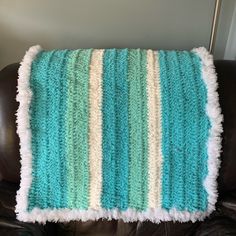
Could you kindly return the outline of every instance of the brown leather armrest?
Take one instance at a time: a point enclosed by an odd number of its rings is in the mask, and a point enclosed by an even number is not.
[[[17,76],[19,64],[11,64],[3,69],[0,73],[0,179],[3,179],[14,182],[19,182],[20,161],[19,148],[19,139],[16,133],[16,121],[15,123],[16,118],[15,114],[18,106],[18,104],[15,99],[16,95]]]

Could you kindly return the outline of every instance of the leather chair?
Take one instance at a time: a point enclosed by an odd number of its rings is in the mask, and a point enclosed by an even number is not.
[[[0,71],[0,235],[148,235],[172,235],[176,236],[181,235],[236,235],[236,61],[215,61],[216,70],[218,75],[220,102],[224,116],[224,121],[223,126],[224,130],[223,137],[223,149],[221,157],[222,162],[218,179],[219,187],[218,186],[219,195],[216,210],[210,217],[201,222],[192,223],[166,222],[156,224],[149,222],[144,222],[124,223],[122,220],[118,221],[112,221],[100,220],[95,222],[91,221],[86,222],[74,221],[67,223],[48,223],[44,225],[20,222],[16,219],[14,211],[16,192],[19,186],[20,176],[19,174],[20,170],[19,139],[16,133],[16,117],[15,115],[18,105],[15,99],[16,95],[17,73],[19,64],[13,64],[6,67]]]

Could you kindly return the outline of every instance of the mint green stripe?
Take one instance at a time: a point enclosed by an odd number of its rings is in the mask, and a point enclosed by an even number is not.
[[[66,112],[67,122],[66,134],[67,152],[67,167],[68,171],[67,175],[68,181],[68,207],[71,208],[75,207],[76,195],[75,188],[76,190],[75,181],[74,163],[74,159],[75,153],[74,155],[73,134],[73,130],[74,126],[72,112],[73,114],[74,105],[74,101],[73,103],[74,98],[73,93],[74,95],[75,74],[75,67],[79,53],[79,49],[71,53],[68,62],[68,91],[67,108]]]
[[[59,117],[59,148],[60,160],[59,160],[61,167],[61,190],[62,196],[61,203],[61,207],[64,208],[68,207],[68,198],[67,200],[68,195],[67,190],[68,190],[67,186],[68,186],[67,176],[68,172],[67,167],[67,148],[65,140],[66,136],[66,113],[62,112],[60,112]],[[67,78],[68,70],[67,65],[69,57],[70,59],[69,55],[73,52],[67,49],[65,54],[64,52],[64,57],[63,57],[61,69],[59,86],[60,94],[60,101],[59,106],[61,111],[66,111],[67,107],[68,89],[68,82]]]
[[[128,166],[129,160],[129,147],[128,112],[128,84],[127,80],[128,64],[128,49],[124,49],[120,50],[117,50],[116,70],[115,83],[116,87],[115,96],[115,103],[116,125],[116,155],[116,188],[115,186],[116,192],[116,207],[122,210],[126,210],[128,207],[128,178],[129,164]]]
[[[143,147],[142,164],[143,184],[143,190],[142,188],[143,194],[143,209],[146,209],[148,204],[148,118],[147,91],[147,79],[146,81],[147,75],[147,51],[145,50],[141,50],[141,72],[140,70],[141,78],[140,77],[141,81],[142,103],[142,149]]]
[[[147,179],[148,175],[147,170],[148,143],[147,126],[147,106],[146,83],[146,51],[138,49],[130,49],[128,57],[128,73],[129,95],[129,134],[130,160],[129,167],[130,171],[129,178],[129,207],[138,209],[143,211],[147,206]]]
[[[88,140],[89,100],[88,94],[89,76],[89,68],[92,49],[86,49],[84,50],[78,50],[74,52],[69,63],[68,68],[69,72],[68,79],[69,86],[68,91],[69,96],[67,114],[67,136],[68,158],[68,182],[70,183],[68,187],[68,204],[70,208],[88,209],[89,200],[89,172],[88,153],[89,149],[88,144]]]

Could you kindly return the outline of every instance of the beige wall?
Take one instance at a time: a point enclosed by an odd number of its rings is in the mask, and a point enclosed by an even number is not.
[[[0,68],[10,63],[19,61],[28,47],[35,44],[41,44],[45,49],[62,48],[109,48],[114,47],[118,48],[125,47],[134,48],[138,47],[142,48],[165,49],[191,49],[192,47],[202,45],[208,47],[212,15],[213,16],[214,0],[92,0],[20,0],[0,0]]]

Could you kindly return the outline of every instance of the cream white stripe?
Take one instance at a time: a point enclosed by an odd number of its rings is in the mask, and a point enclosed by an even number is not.
[[[154,51],[148,49],[147,54],[147,82],[148,104],[148,129],[149,151],[149,166],[148,170],[149,174],[149,180],[148,203],[148,207],[153,208],[160,207],[160,197],[161,183],[160,179],[161,161],[162,160],[161,153],[161,144],[160,146],[161,139],[161,135],[160,128],[161,130],[160,119],[160,97],[159,74],[159,68],[157,65],[156,55]]]
[[[90,68],[89,93],[89,103],[90,107],[89,108],[90,112],[89,119],[89,146],[90,180],[90,208],[94,209],[98,209],[101,207],[100,200],[102,185],[102,112],[101,108],[102,100],[102,78],[103,60],[103,56],[104,50],[95,49],[92,53]]]

